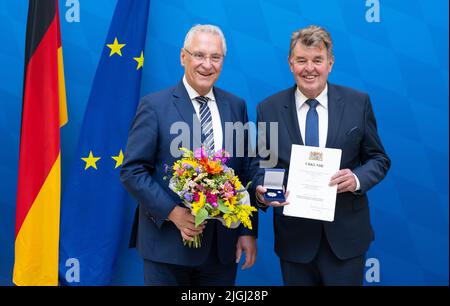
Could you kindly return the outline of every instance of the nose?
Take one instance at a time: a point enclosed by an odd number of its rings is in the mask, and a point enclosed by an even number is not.
[[[310,61],[308,61],[305,67],[306,70],[308,71],[312,71],[314,68],[314,66],[312,62]]]
[[[202,66],[207,69],[211,68],[212,67],[212,63],[210,58],[209,57],[205,58],[202,62]]]

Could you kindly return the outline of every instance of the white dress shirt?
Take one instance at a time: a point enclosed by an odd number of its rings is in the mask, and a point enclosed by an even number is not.
[[[323,91],[315,98],[319,103],[316,108],[318,114],[319,128],[319,147],[326,147],[327,136],[328,128],[328,85],[326,85]],[[295,94],[295,100],[299,126],[303,142],[305,142],[306,119],[307,113],[310,107],[306,102],[309,99],[297,88]],[[355,191],[358,191],[360,188],[360,184],[359,180],[355,174],[353,174],[355,178],[356,182],[356,187]]]
[[[326,85],[325,89],[315,98],[319,103],[316,109],[318,114],[319,128],[319,147],[325,147],[327,138],[328,126],[328,85]],[[297,88],[295,94],[295,98],[297,113],[301,135],[304,143],[305,141],[306,117],[310,106],[305,102],[309,99]]]
[[[219,151],[222,147],[222,129],[221,120],[216,100],[212,89],[204,96],[209,99],[208,104],[210,109],[213,128],[214,138],[214,151]],[[200,108],[201,104],[194,99],[197,97],[201,95],[196,92],[196,90],[191,87],[187,81],[185,76],[183,76],[183,83],[187,91],[197,115],[200,122]]]

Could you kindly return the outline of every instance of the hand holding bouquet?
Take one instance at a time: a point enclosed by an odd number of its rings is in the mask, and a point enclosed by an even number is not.
[[[169,188],[176,193],[182,200],[185,206],[191,209],[191,213],[195,216],[195,226],[197,226],[207,219],[217,219],[221,221],[223,225],[229,228],[236,228],[241,222],[247,228],[252,229],[250,217],[257,209],[250,205],[250,199],[249,195],[232,168],[225,166],[230,156],[228,152],[221,150],[212,155],[208,155],[204,149],[200,148],[193,152],[184,148],[180,148],[183,152],[182,158],[175,162],[172,168],[173,172],[169,185]],[[193,241],[183,240],[185,245],[197,248],[201,246],[201,234],[195,236]]]

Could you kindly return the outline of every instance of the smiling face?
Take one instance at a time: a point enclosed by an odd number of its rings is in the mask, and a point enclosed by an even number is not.
[[[218,55],[223,56],[224,53],[222,49],[222,41],[220,36],[212,33],[204,32],[194,33],[190,45],[181,50],[181,65],[184,66],[186,79],[190,86],[196,90],[201,95],[206,95],[211,89],[218,78],[222,69],[223,61],[216,62],[210,60],[213,55]],[[197,54],[204,54],[207,58],[203,60],[198,60],[194,55]]]
[[[312,46],[310,47],[305,46],[299,41],[292,50],[291,55],[288,60],[289,64],[299,90],[308,98],[312,99],[317,97],[324,89],[326,85],[329,73],[331,72],[334,62],[333,58],[328,56],[326,47],[322,44],[321,48]]]

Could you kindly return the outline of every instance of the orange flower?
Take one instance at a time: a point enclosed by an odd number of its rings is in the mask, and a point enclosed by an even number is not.
[[[202,157],[200,160],[200,164],[205,167],[206,167],[209,161],[207,157]]]
[[[216,174],[222,172],[223,170],[222,166],[217,162],[213,161],[208,161],[208,162],[205,166],[206,171],[210,174]]]

